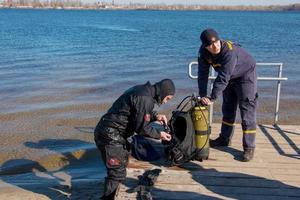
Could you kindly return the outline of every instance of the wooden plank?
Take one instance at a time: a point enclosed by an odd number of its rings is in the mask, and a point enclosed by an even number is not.
[[[167,178],[167,176],[173,176],[178,179],[180,179],[181,175],[183,178],[201,177],[216,178],[231,178],[250,179],[250,178],[254,179],[261,178],[265,178],[272,179],[271,175],[268,170],[262,171],[264,172],[257,173],[258,170],[256,171],[240,172],[232,172],[212,170],[192,171],[190,171],[166,170],[162,168],[162,172],[159,177],[163,177]],[[137,177],[137,176],[142,174],[142,172],[137,171],[133,172],[129,170],[128,171],[128,177],[133,177],[131,178]]]
[[[262,159],[260,159],[257,155],[252,162],[242,162],[232,159],[226,161],[222,160],[209,160],[201,162],[194,161],[199,164],[192,164],[188,163],[184,165],[187,168],[193,168],[193,167],[197,169],[206,168],[213,168],[224,167],[236,169],[236,168],[240,168],[244,169],[249,168],[255,168],[262,169],[266,168],[287,169],[300,169],[300,161],[295,163],[279,162],[281,161],[275,162],[266,162]],[[151,163],[134,161],[130,161],[130,163],[129,167],[138,168],[146,168],[148,169],[159,166],[166,166],[167,168],[167,165],[160,163]]]

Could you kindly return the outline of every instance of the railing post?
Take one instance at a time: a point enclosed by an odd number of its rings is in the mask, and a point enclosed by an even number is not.
[[[281,86],[281,82],[282,81],[278,80],[277,85],[276,103],[275,113],[274,120],[274,124],[277,124],[278,120],[279,106],[280,98]],[[282,69],[283,65],[282,62],[279,66],[278,71],[278,78],[281,78],[282,76]]]

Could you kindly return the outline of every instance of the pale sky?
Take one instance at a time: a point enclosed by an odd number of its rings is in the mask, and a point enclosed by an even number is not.
[[[193,4],[204,5],[284,5],[291,4],[300,3],[300,0],[114,0],[115,4],[124,4],[133,3],[154,4],[159,4],[163,3],[164,4],[180,4],[189,5]],[[80,0],[85,3],[104,2],[112,2],[112,0]]]

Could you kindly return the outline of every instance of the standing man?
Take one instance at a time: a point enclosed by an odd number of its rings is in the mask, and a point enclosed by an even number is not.
[[[212,147],[223,146],[229,146],[234,130],[237,106],[239,105],[242,123],[243,135],[243,161],[247,162],[253,159],[255,146],[256,124],[257,90],[257,85],[256,62],[253,57],[237,44],[228,41],[220,40],[220,39],[216,31],[212,29],[206,29],[201,33],[200,37],[202,44],[199,50],[198,63],[198,83],[200,99],[201,103],[208,105],[212,104],[223,92],[223,99],[222,110],[223,116],[221,132],[218,138],[209,142]],[[218,74],[213,84],[213,88],[210,96],[207,96],[207,85],[210,65],[218,72]]]
[[[143,85],[138,85],[129,89],[116,100],[106,114],[103,115],[96,127],[94,132],[96,145],[101,152],[103,160],[107,169],[107,176],[105,180],[105,185],[103,199],[107,200],[114,199],[115,194],[120,182],[124,181],[126,176],[126,169],[128,161],[129,150],[126,139],[136,133],[153,138],[169,141],[171,140],[171,135],[163,131],[160,132],[149,124],[151,122],[156,120],[167,124],[167,119],[165,115],[160,115],[153,111],[155,104],[163,104],[172,99],[172,98],[175,93],[175,86],[171,79],[165,79],[152,85],[148,82]]]

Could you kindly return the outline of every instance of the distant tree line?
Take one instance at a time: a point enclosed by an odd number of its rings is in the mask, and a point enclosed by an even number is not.
[[[258,10],[281,11],[300,11],[300,4],[294,4],[283,6],[279,6],[275,5],[271,6],[222,6],[200,5],[176,5],[154,4],[139,4],[119,5],[115,5],[113,0],[105,0],[96,2],[92,4],[82,3],[81,0],[2,0],[2,4],[0,0],[0,7],[11,8],[63,8],[70,9],[74,8],[79,9],[118,9],[141,10]]]
[[[62,7],[82,7],[83,5],[83,3],[79,0],[41,0],[43,1],[37,0],[4,0],[2,4],[4,8],[5,7],[29,7],[38,8],[49,7],[53,8]]]
[[[260,6],[233,6],[205,5],[158,5],[152,4],[154,5],[140,4],[132,4],[128,5],[124,5],[123,8],[128,9],[139,9],[166,10],[244,10],[255,11],[259,10],[264,11],[264,10],[269,11],[300,11],[300,4],[294,4],[282,6],[280,5]]]

